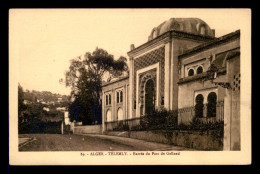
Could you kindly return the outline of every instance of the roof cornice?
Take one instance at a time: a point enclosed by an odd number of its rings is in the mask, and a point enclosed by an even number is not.
[[[240,56],[240,51],[237,51],[232,54],[227,56],[229,57],[226,58],[226,60],[229,60],[238,56]]]
[[[154,39],[147,42],[132,50],[128,52],[127,53],[129,57],[131,57],[140,51],[146,48],[159,42],[160,41],[164,40],[165,43],[171,40],[171,38],[183,38],[195,40],[204,41],[211,41],[217,38],[208,37],[210,36],[197,35],[189,33],[179,31],[171,30],[161,35]]]
[[[240,37],[240,30],[238,30],[236,31],[223,36],[211,41],[200,45],[191,49],[187,50],[182,54],[178,56],[179,59],[195,54],[199,52],[213,47],[214,46],[222,44],[238,38]]]
[[[137,54],[135,53],[137,53],[157,43],[157,44],[161,41],[167,38],[170,38],[171,34],[170,36],[170,32],[166,32],[168,33],[164,33],[163,35],[158,36],[158,37],[143,44],[132,50],[128,52],[127,53],[129,57],[134,57],[132,56]]]
[[[125,80],[125,79],[129,78],[129,75],[125,76],[113,81],[103,83],[102,86],[103,87],[107,86],[114,83]]]
[[[195,76],[187,77],[179,79],[180,80],[176,83],[180,85],[181,84],[183,84],[199,80],[206,79],[207,79],[208,75],[207,72],[202,72],[204,73]],[[220,75],[225,75],[226,73],[226,69],[224,68],[222,68],[218,70],[217,74]]]

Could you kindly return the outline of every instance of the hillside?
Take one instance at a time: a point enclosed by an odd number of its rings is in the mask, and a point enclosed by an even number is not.
[[[54,104],[60,103],[67,102],[69,101],[69,96],[58,94],[54,94],[48,91],[41,91],[43,92],[33,90],[31,91],[28,90],[24,91],[23,99],[31,102],[51,103]]]

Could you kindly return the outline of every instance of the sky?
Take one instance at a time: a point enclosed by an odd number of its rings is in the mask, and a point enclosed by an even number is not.
[[[24,89],[42,91],[48,91],[61,94],[70,95],[70,88],[66,88],[64,84],[59,84],[59,79],[65,78],[65,71],[69,68],[70,60],[87,52],[92,52],[98,47],[106,50],[116,58],[123,56],[128,58],[127,53],[130,49],[130,45],[133,44],[137,47],[147,42],[152,29],[166,20],[175,17],[193,17],[202,19],[209,25],[211,29],[215,29],[216,38],[242,28],[241,20],[243,20],[243,13],[238,9],[226,9],[224,10],[214,9],[117,9],[12,9],[9,14],[9,44],[10,58],[15,65],[16,80],[21,84]]]

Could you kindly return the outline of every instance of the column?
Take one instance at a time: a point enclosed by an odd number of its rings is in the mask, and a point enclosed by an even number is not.
[[[128,96],[127,83],[125,86],[125,95],[124,100],[125,98],[124,102],[125,100],[125,119],[128,119],[128,111],[127,113],[128,109],[128,99],[127,94]]]
[[[61,123],[61,132],[62,136],[64,134],[63,131],[64,131],[63,128],[64,130],[63,124],[63,120]]]
[[[171,42],[169,42],[165,44],[165,73],[164,77],[165,81],[164,92],[164,105],[165,109],[169,110],[170,108],[170,67],[171,69],[170,65],[171,51]]]
[[[133,85],[134,67],[133,68],[134,62],[133,57],[130,57],[129,70],[129,101],[130,99],[129,106],[129,118],[132,118],[133,117],[132,113],[133,115],[133,99],[134,101],[133,96]]]
[[[123,121],[126,117],[126,85],[124,85],[122,95],[123,93]]]
[[[231,131],[231,124],[230,126],[231,118],[231,92],[230,90],[226,89],[226,95],[224,99],[224,129],[223,146],[223,150],[227,151],[231,150],[230,146],[231,146],[230,140],[231,142],[231,135],[230,137]]]
[[[170,110],[174,110],[178,108],[178,87],[176,83],[177,82],[179,77],[178,72],[178,58],[177,53],[178,55],[177,49],[175,50],[173,42],[174,42],[172,39],[171,44],[171,48],[170,65],[171,63],[170,72]],[[179,43],[175,43],[176,46]]]
[[[112,88],[111,91],[111,111],[112,121],[116,121],[116,117],[115,112],[116,108],[114,107],[116,107],[116,103],[114,102],[116,102],[115,97],[116,97],[115,93],[115,89]]]
[[[102,93],[102,135],[103,133],[106,129],[105,124],[105,113],[106,115],[105,110],[105,96],[103,90]]]

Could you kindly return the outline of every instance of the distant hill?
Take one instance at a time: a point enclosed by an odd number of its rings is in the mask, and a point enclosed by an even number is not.
[[[29,90],[25,90],[24,93],[24,97],[23,95],[24,100],[26,100],[32,102],[37,102],[54,103],[52,104],[67,102],[69,101],[69,96],[58,94],[54,94],[48,91],[42,91],[42,92],[34,90],[30,91]]]

